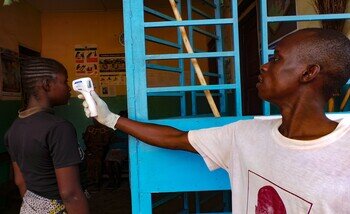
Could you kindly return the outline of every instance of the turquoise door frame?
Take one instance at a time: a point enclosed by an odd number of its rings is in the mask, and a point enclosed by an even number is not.
[[[125,50],[127,78],[128,111],[130,118],[140,121],[168,125],[183,130],[189,130],[223,125],[241,119],[247,119],[252,117],[242,117],[241,108],[240,75],[236,72],[234,83],[213,85],[201,86],[197,85],[185,86],[148,88],[146,76],[148,61],[152,60],[201,58],[214,57],[221,59],[225,57],[233,57],[235,64],[235,70],[239,72],[239,53],[237,8],[236,1],[233,2],[232,18],[219,19],[218,14],[212,19],[175,21],[171,20],[156,22],[144,22],[144,13],[153,10],[145,7],[142,0],[123,0],[124,20]],[[130,164],[130,177],[132,197],[132,213],[152,213],[152,206],[151,193],[221,190],[230,190],[230,185],[227,173],[221,169],[210,173],[200,155],[182,151],[173,151],[151,146],[131,137],[129,146]],[[236,110],[236,117],[223,117],[219,118],[209,117],[204,117],[152,120],[148,120],[148,108],[147,97],[157,93],[168,93],[192,91],[215,90],[223,91],[228,89],[234,90],[237,105]],[[204,52],[190,54],[178,52],[173,54],[147,55],[145,47],[146,40],[158,40],[145,34],[145,28],[209,25],[221,25],[230,24],[234,33],[234,43],[235,50],[230,51]],[[217,5],[221,1],[216,0]],[[157,65],[151,65],[154,69]],[[157,17],[162,16],[159,12]],[[203,1],[208,3],[208,0]]]

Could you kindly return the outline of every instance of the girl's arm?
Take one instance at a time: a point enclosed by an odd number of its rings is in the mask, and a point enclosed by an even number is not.
[[[59,191],[64,204],[68,212],[68,213],[81,214],[85,214],[89,213],[89,209],[88,205],[87,200],[81,188],[78,165],[74,165],[72,166],[55,169]]]
[[[18,187],[20,192],[21,197],[23,198],[24,195],[27,189],[26,186],[25,181],[18,165],[16,162],[12,162],[13,167],[14,171],[14,179],[15,183]]]

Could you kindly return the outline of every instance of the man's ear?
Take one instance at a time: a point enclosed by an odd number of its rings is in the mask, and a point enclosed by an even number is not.
[[[321,69],[319,65],[317,64],[313,65],[309,65],[305,71],[304,70],[300,79],[301,82],[305,82],[306,83],[311,81],[316,78],[319,73],[320,73],[320,69]]]

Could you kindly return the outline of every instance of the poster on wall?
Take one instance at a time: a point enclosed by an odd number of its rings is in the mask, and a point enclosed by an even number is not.
[[[101,96],[107,97],[108,96],[115,96],[121,94],[121,91],[117,91],[117,89],[121,89],[120,85],[124,89],[126,85],[125,70],[125,57],[124,53],[106,53],[104,54],[100,54],[99,57],[100,82],[100,86],[101,86],[100,90]]]
[[[1,92],[0,96],[1,100],[20,100],[21,96],[21,89],[20,70],[20,66],[18,53],[14,52],[10,50],[0,48],[0,88]]]
[[[100,87],[101,85],[100,92],[101,96],[105,97],[114,96],[115,96],[121,93],[118,93],[117,90],[118,86],[125,86],[126,85],[125,72],[119,72],[115,74],[100,74]]]
[[[111,53],[109,54],[100,54],[99,57],[99,63],[100,73],[103,74],[111,74],[119,72],[125,72],[125,54],[123,53]]]
[[[75,72],[77,76],[86,76],[97,75],[98,73],[98,60],[97,45],[76,45],[75,48]]]

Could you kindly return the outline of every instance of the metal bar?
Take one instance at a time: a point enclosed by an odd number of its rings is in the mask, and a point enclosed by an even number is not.
[[[224,58],[221,57],[217,58],[217,66],[218,72],[217,70],[218,76],[218,83],[221,84],[225,84],[224,65],[223,59]],[[215,30],[216,34],[218,37],[215,42],[216,47],[216,51],[222,52],[223,50],[223,45],[222,30],[222,26],[220,25],[215,25]],[[227,100],[226,91],[222,90],[219,92],[223,95],[221,96],[220,97],[220,108],[221,112],[226,113],[227,111]],[[219,7],[218,6],[215,10],[215,18],[220,18],[221,16],[221,8]],[[215,4],[220,4],[220,0],[215,0]]]
[[[196,95],[196,91],[191,91],[191,109],[192,115],[197,115],[197,104]],[[188,27],[189,31],[189,39],[191,46],[195,48],[195,52],[198,52],[195,47],[193,36],[194,34],[194,30],[193,32],[194,27],[192,26],[190,26]],[[196,78],[194,68],[191,62],[190,67],[190,79],[191,85],[195,85],[196,83]],[[192,0],[187,0],[187,6],[188,20],[192,20]]]
[[[344,13],[340,14],[325,14],[307,15],[302,15],[284,16],[266,16],[266,22],[283,22],[302,21],[314,21],[325,20],[344,19],[350,19],[350,13]]]
[[[206,31],[198,27],[193,27],[194,31],[195,31],[206,36],[213,38],[218,39],[218,36],[208,31]]]
[[[240,120],[254,119],[254,116],[248,115],[250,116],[245,116],[237,117],[233,116],[221,117],[218,121],[218,118],[215,118],[208,114],[208,117],[194,117],[190,116],[185,118],[171,118],[148,120],[140,120],[140,122],[151,122],[156,124],[172,126],[176,128],[178,128],[182,130],[190,130],[208,127],[208,120],[211,127],[220,126]],[[167,189],[157,189],[157,192],[169,192],[169,190]],[[229,185],[228,187],[225,186],[221,189],[216,189],[219,190],[230,190],[230,189]],[[193,189],[183,189],[183,191],[190,191]]]
[[[192,11],[198,14],[199,15],[200,15],[205,18],[210,19],[211,19],[215,18],[207,14],[199,9],[195,7],[192,7]]]
[[[236,20],[232,24],[234,48],[237,53],[234,58],[235,68],[235,81],[237,88],[235,95],[236,107],[236,116],[242,116],[242,102],[241,87],[240,68],[239,49],[239,38],[238,19],[239,19],[238,14],[238,8],[237,1],[233,0],[232,2],[232,6],[231,10],[233,20]]]
[[[145,39],[148,41],[153,42],[164,45],[171,47],[173,47],[178,49],[181,47],[177,44],[172,42],[156,37],[148,35],[145,35]]]
[[[135,98],[140,91],[136,88],[137,80],[137,76],[145,75],[145,66],[141,65],[145,63],[144,58],[145,53],[144,46],[144,29],[141,27],[135,27],[134,23],[144,19],[143,14],[143,0],[137,0],[131,1],[127,0],[123,0],[123,12],[124,30],[125,40],[130,42],[125,42],[125,53],[127,80],[127,86],[128,96],[127,98],[128,114],[131,119],[146,119],[137,113],[139,110],[144,111],[139,108],[138,98],[140,97]],[[143,210],[140,199],[139,165],[138,161],[139,157],[137,150],[139,144],[135,138],[129,136],[130,178],[130,182],[132,183],[131,190],[131,195],[132,209],[133,213],[141,213]],[[141,66],[136,69],[134,63]],[[140,75],[139,71],[144,72]],[[141,98],[144,93],[141,92]],[[141,50],[138,49],[140,44]],[[133,11],[135,8],[137,12]],[[136,45],[133,45],[134,41]]]
[[[178,73],[182,73],[182,70],[180,68],[176,67],[165,66],[156,64],[152,64],[148,63],[146,64],[146,68],[151,69],[165,71],[173,72]]]
[[[221,76],[217,73],[205,72],[203,72],[204,77],[205,76],[214,77],[219,77]]]
[[[222,95],[223,94],[217,93],[212,93],[213,96],[221,97]],[[196,96],[205,96],[205,94],[203,93],[196,93]]]
[[[237,52],[235,51],[224,51],[222,52],[208,52],[198,53],[194,53],[188,54],[190,53],[176,54],[162,54],[150,55],[146,55],[146,60],[156,60],[175,59],[183,59],[198,58],[202,58],[221,57],[231,57],[236,56]]]
[[[192,20],[174,21],[170,21],[150,22],[145,22],[144,25],[145,28],[150,28],[165,27],[169,27],[188,26],[196,26],[205,25],[228,24],[232,24],[234,20],[235,19],[229,18],[225,18],[223,19],[216,19],[206,20],[208,19],[200,20]]]
[[[203,2],[212,7],[215,8],[217,7],[217,5],[208,0],[202,0]]]
[[[183,194],[181,193],[170,193],[164,197],[161,198],[152,204],[152,208],[155,208],[166,203],[171,200],[172,200],[177,197]]]
[[[262,58],[262,62],[260,63],[265,64],[267,61],[268,63],[268,34],[267,15],[267,1],[265,0],[260,0],[260,16],[261,30],[261,34]],[[270,105],[268,102],[264,101],[263,104],[263,114],[266,115],[270,115]]]
[[[164,96],[171,97],[178,97],[183,96],[183,93],[181,92],[167,92],[169,93],[165,92],[151,92],[146,94],[149,96],[153,96],[166,97]]]
[[[147,93],[160,92],[167,92],[186,91],[196,91],[211,90],[230,89],[236,89],[238,85],[234,84],[224,84],[222,85],[207,85],[203,86],[199,85],[193,86],[181,86],[163,87],[157,87],[147,88],[146,91]]]
[[[206,52],[206,51],[201,49],[195,48],[194,47],[194,52],[197,53]]]
[[[159,18],[163,18],[162,19],[170,21],[171,20],[175,20],[174,18],[167,15],[159,12],[155,10],[148,7],[144,6],[144,11]]]
[[[184,59],[179,59],[179,66],[181,69],[180,77],[179,81],[181,86],[184,86],[185,84],[185,75],[184,70],[185,68],[184,63]],[[181,112],[181,116],[185,116],[186,114],[186,96],[185,92],[179,92],[183,95],[180,98],[180,104]],[[178,53],[183,53],[183,42],[181,36],[181,32],[179,28],[177,30],[177,41],[180,47],[180,48],[178,51]],[[177,8],[178,6],[180,13],[181,11],[181,0],[178,0],[177,3]]]
[[[183,197],[183,213],[185,214],[189,213],[189,197],[187,192],[183,193],[184,196]]]
[[[210,194],[206,195],[206,196],[201,198],[200,203],[200,204],[204,204],[205,203],[209,200],[213,198],[219,194],[218,192],[211,192]]]
[[[230,202],[231,196],[229,192],[230,191],[223,191],[223,200],[224,206],[223,211],[225,212],[229,212],[230,206]]]
[[[195,195],[195,201],[196,207],[195,205],[196,211],[196,213],[200,213],[200,196],[199,192],[196,192]]]

